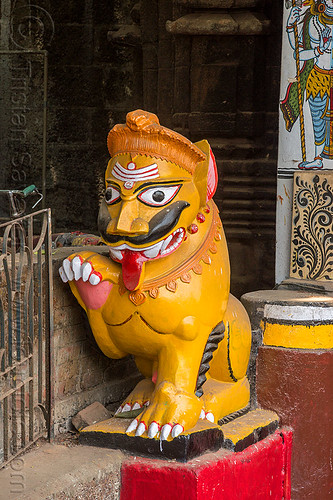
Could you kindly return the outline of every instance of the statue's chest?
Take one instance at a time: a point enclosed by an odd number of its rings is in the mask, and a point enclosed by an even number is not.
[[[187,289],[185,294],[167,291],[159,289],[157,293],[150,294],[149,291],[136,291],[132,292],[120,290],[118,286],[115,286],[112,291],[108,300],[103,309],[103,316],[104,320],[108,325],[117,326],[129,323],[130,319],[137,313],[147,325],[158,332],[164,333],[168,333],[174,329],[179,323],[183,317],[187,315],[186,308],[186,304],[194,303],[188,295],[191,289]]]
[[[108,325],[116,326],[126,324],[136,312],[150,328],[158,333],[167,334],[174,332],[180,323],[185,317],[194,316],[204,323],[210,323],[218,320],[221,315],[224,303],[227,298],[229,291],[221,279],[217,281],[214,273],[207,274],[203,271],[202,275],[194,275],[189,283],[178,279],[157,288],[145,289],[131,292],[115,285],[103,310],[103,318]]]

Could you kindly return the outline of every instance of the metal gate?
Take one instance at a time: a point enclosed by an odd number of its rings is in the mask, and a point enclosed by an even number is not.
[[[53,308],[51,244],[51,213],[48,208],[0,225],[0,238],[2,250],[0,256],[0,469],[42,436],[50,438],[52,434],[52,377],[51,346],[53,326]]]

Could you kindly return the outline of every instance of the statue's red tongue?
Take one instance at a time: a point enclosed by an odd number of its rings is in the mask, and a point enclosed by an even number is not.
[[[137,251],[125,250],[121,253],[123,253],[123,258],[121,262],[122,266],[122,276],[124,285],[127,289],[132,291],[136,289],[139,285],[143,278],[144,263],[149,259],[142,254],[144,253]]]

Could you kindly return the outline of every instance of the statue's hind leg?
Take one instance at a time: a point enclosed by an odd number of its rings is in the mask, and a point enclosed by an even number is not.
[[[206,418],[212,421],[217,422],[224,417],[243,409],[248,405],[250,397],[250,386],[246,375],[249,361],[251,345],[251,326],[246,311],[240,302],[230,294],[227,310],[224,316],[223,320],[225,327],[224,336],[213,355],[207,375],[207,380],[203,385],[203,399]]]

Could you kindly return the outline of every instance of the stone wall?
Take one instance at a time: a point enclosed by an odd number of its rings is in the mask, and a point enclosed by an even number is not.
[[[69,286],[63,283],[59,276],[58,271],[63,259],[70,254],[83,248],[57,249],[53,255],[54,281],[54,324],[53,347],[54,413],[55,435],[71,428],[70,419],[79,411],[95,401],[98,401],[107,406],[112,410],[116,409],[124,398],[132,389],[138,380],[139,374],[132,359],[111,360],[101,352],[95,341],[85,314],[71,292]]]
[[[174,128],[192,140],[207,138],[211,143],[217,157],[220,182],[215,199],[220,209],[229,245],[232,271],[232,292],[238,296],[248,290],[274,286],[274,272],[277,130],[281,36],[282,3],[257,0],[232,1],[228,0],[144,0],[58,1],[40,0],[37,4],[42,9],[45,31],[37,37],[31,37],[30,47],[48,50],[47,96],[48,104],[46,186],[46,205],[52,208],[53,232],[77,230],[94,232],[108,154],[106,144],[107,132],[114,123],[124,122],[127,111],[140,107],[157,113],[163,125]],[[43,69],[39,60],[20,82],[26,87],[30,111],[24,113],[26,141],[18,152],[15,144],[9,144],[14,149],[10,158],[5,155],[8,139],[0,143],[0,159],[5,168],[0,173],[1,185],[20,189],[30,181],[41,187],[42,99]],[[3,0],[4,22],[1,26],[0,44],[7,49],[17,49],[7,29],[15,13],[18,27],[20,18],[11,0]],[[13,111],[11,101],[14,80],[5,58],[1,67],[4,80],[3,102],[10,103],[1,114],[0,126],[6,124]],[[214,27],[216,16],[224,19],[225,30],[217,32]],[[188,16],[198,16],[194,29],[189,29]],[[203,29],[200,15],[205,16],[207,29]]]
[[[104,172],[108,158],[106,143],[106,136],[112,125],[123,119],[127,111],[142,106],[140,89],[136,88],[133,65],[136,58],[132,48],[116,44],[112,45],[108,42],[107,35],[110,26],[133,23],[130,13],[135,0],[117,1],[92,1],[60,0],[56,2],[49,2],[49,11],[55,26],[54,37],[49,47],[49,97],[47,205],[53,207],[54,231],[73,230],[96,231],[96,223],[100,193],[103,188]]]

